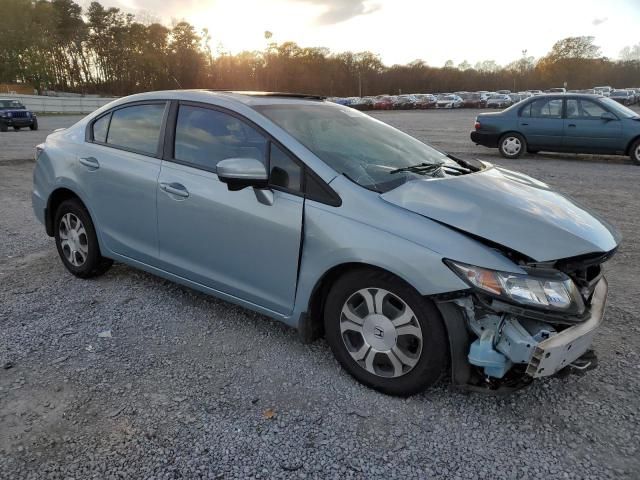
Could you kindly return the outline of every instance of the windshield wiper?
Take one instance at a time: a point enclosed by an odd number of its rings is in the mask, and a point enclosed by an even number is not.
[[[436,164],[432,163],[424,163],[423,163],[395,169],[390,171],[389,174],[394,174],[402,172],[423,173],[430,173],[437,170],[441,168],[443,164],[439,163]]]
[[[482,164],[476,160],[472,162],[470,161],[459,158],[451,154],[446,154],[447,157],[457,163],[467,171],[465,172],[475,172],[479,171],[483,169]],[[452,168],[454,167],[449,167]]]

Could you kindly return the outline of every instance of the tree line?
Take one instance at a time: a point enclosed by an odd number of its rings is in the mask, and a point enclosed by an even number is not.
[[[571,37],[558,41],[546,56],[536,59],[522,52],[522,57],[504,67],[489,60],[472,65],[465,61],[457,65],[448,60],[443,67],[430,66],[420,59],[405,65],[385,66],[377,54],[370,52],[332,52],[325,48],[300,46],[293,42],[273,43],[271,32],[265,32],[264,50],[233,54],[211,51],[211,35],[206,29],[199,31],[186,21],[175,22],[170,27],[136,17],[117,8],[106,8],[96,1],[84,10],[72,0],[2,0],[3,20],[0,24],[0,83],[21,83],[31,85],[38,91],[47,90],[115,95],[124,95],[143,91],[178,88],[198,88],[308,92],[333,96],[349,96],[397,93],[491,90],[506,88],[511,90],[542,89],[567,85],[571,90],[603,85],[640,87],[640,45],[625,47],[617,61],[602,56],[592,37]]]

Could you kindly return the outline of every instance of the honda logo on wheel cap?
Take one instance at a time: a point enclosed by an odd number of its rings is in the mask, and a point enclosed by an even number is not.
[[[379,327],[375,327],[374,330],[374,336],[378,338],[383,338],[384,336],[384,331],[383,329]]]

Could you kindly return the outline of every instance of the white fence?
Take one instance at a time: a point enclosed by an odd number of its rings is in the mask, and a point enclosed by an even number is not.
[[[15,94],[7,97],[18,99],[29,109],[38,113],[70,113],[83,114],[90,113],[117,98],[77,97],[57,97],[30,95]]]

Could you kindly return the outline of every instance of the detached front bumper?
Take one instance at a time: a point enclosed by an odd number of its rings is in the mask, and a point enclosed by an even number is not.
[[[526,370],[527,374],[535,378],[553,375],[579,358],[589,349],[596,333],[603,321],[609,284],[603,276],[596,286],[592,297],[590,317],[580,324],[570,327],[539,343],[536,348]]]

